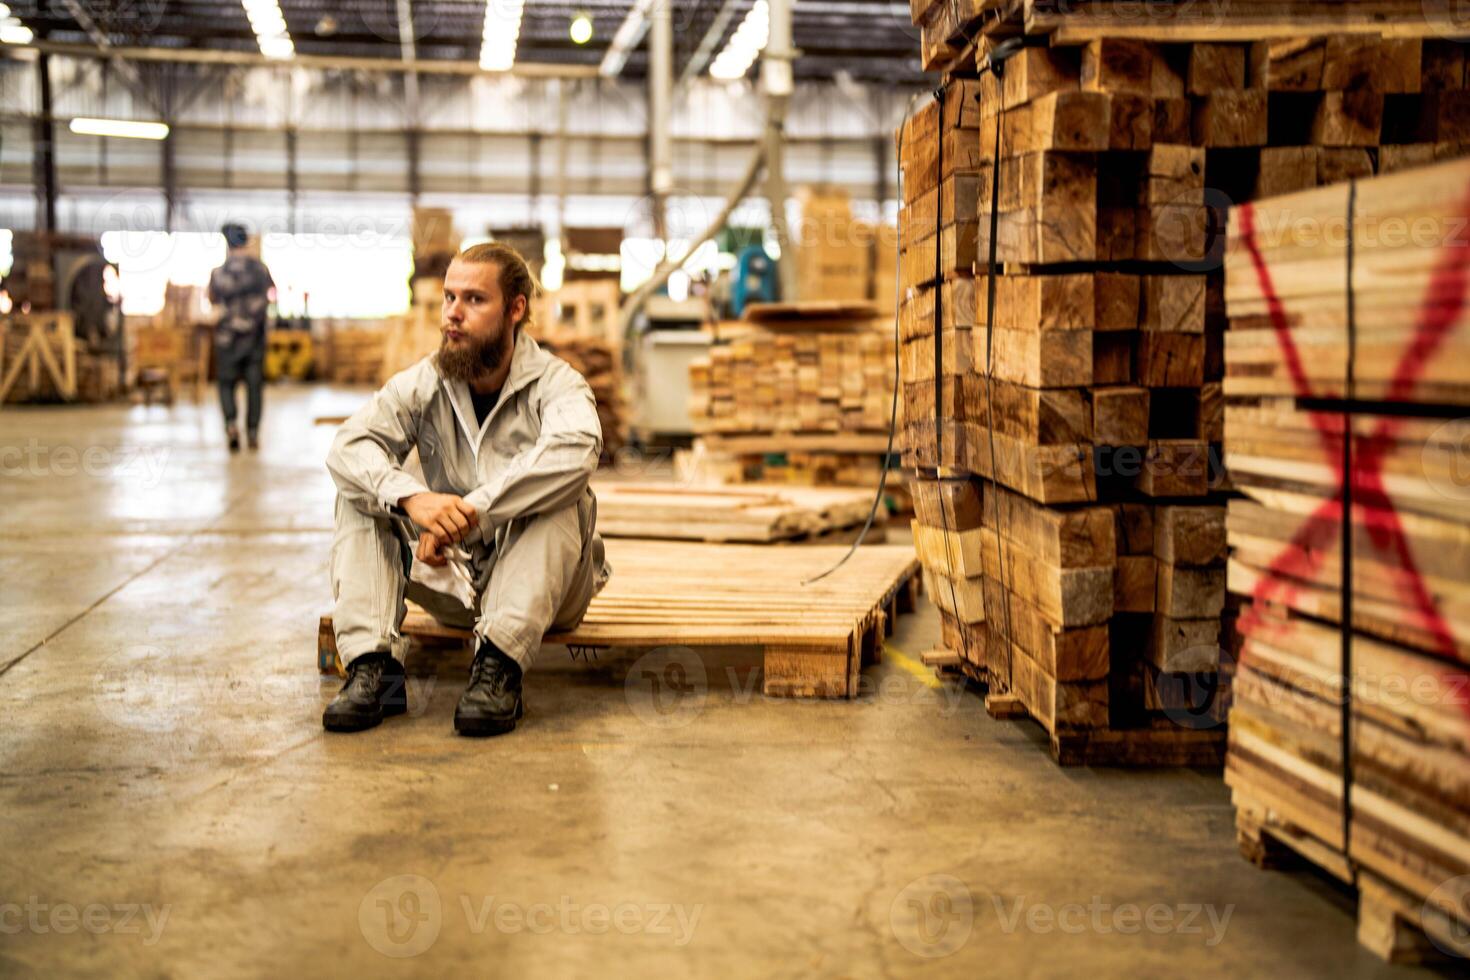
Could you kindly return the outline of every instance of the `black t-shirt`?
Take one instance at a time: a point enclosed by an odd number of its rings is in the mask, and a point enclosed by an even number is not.
[[[470,392],[478,424],[482,426],[490,412],[498,400],[500,393],[499,389],[483,395],[476,392],[471,387]]]

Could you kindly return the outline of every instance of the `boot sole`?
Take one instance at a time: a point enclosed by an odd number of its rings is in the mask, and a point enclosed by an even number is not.
[[[323,726],[326,731],[348,733],[363,731],[376,727],[387,718],[404,714],[408,711],[406,704],[384,704],[382,710],[381,715],[375,718],[352,718],[348,717],[336,718],[323,717]]]
[[[523,715],[523,706],[518,705],[515,714],[509,719],[480,719],[474,720],[462,719],[457,713],[454,722],[455,732],[461,736],[472,737],[485,737],[506,734],[514,730],[517,722]]]

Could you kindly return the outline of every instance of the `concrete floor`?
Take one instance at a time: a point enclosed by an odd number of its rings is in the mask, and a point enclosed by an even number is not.
[[[885,664],[866,673],[869,695],[849,704],[763,700],[750,653],[615,655],[589,666],[549,647],[527,681],[528,716],[515,735],[486,742],[455,738],[450,719],[468,665],[447,654],[414,658],[411,714],[360,736],[325,736],[319,712],[338,685],[313,671],[315,621],[330,601],[327,571],[332,488],[321,464],[333,429],[312,426],[313,416],[348,412],[364,393],[322,388],[271,388],[262,453],[229,457],[214,405],[0,410],[0,482],[5,516],[0,555],[0,975],[248,976],[472,970],[483,974],[796,976],[1003,975],[1400,976],[1356,948],[1351,901],[1311,873],[1261,873],[1237,856],[1228,794],[1218,772],[1065,770],[1052,765],[1034,724],[990,721],[974,694],[938,686],[912,659],[938,636],[932,607],[902,621]],[[686,670],[675,700],[655,700],[649,676],[670,678],[669,657]]]

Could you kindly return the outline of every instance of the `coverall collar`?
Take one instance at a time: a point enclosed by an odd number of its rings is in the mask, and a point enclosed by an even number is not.
[[[470,424],[476,417],[468,384],[462,381],[451,380],[440,374],[440,380],[447,393],[460,426],[476,456],[490,426],[501,407],[518,391],[541,377],[551,360],[522,327],[517,329],[517,335],[512,351],[510,371],[494,406],[480,426]]]

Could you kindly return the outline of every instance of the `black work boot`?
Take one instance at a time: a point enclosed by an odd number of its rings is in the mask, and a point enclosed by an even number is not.
[[[468,736],[485,736],[507,733],[514,729],[516,721],[522,716],[522,670],[514,660],[486,641],[482,641],[472,665],[470,683],[458,703],[454,718],[454,726],[457,733]]]
[[[227,439],[230,453],[237,453],[240,449],[240,438],[238,429],[232,425],[227,428]]]
[[[322,720],[325,730],[339,732],[354,732],[376,727],[385,717],[405,713],[407,709],[405,677],[402,665],[387,652],[372,652],[355,658],[349,666],[346,682],[324,711]]]

